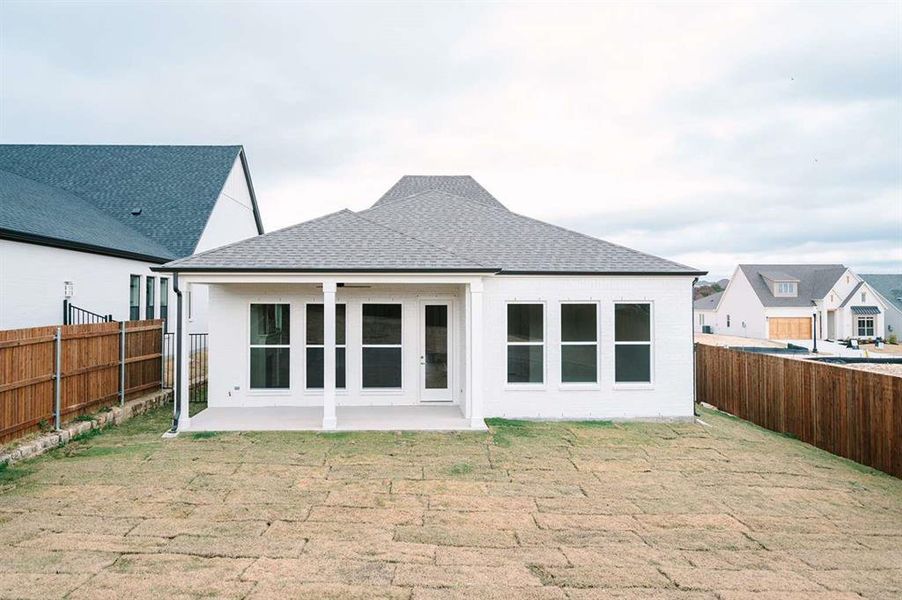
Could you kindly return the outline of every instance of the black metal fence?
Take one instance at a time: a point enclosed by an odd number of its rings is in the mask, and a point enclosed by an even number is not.
[[[208,333],[189,333],[188,338],[189,374],[189,402],[205,402],[207,398],[208,370]],[[165,387],[170,388],[174,387],[175,375],[176,333],[165,333],[163,342],[164,362],[163,382]]]
[[[70,301],[64,298],[63,305],[63,325],[93,324],[113,321],[112,315],[101,315],[74,305],[69,302]]]

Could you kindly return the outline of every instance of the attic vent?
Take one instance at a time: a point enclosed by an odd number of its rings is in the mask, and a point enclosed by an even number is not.
[[[134,208],[131,210],[131,214],[135,216],[138,216],[142,214],[142,209],[140,208]]]

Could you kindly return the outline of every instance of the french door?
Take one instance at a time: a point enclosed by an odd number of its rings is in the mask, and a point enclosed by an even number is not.
[[[451,388],[452,382],[451,345],[452,341],[451,312],[450,301],[420,301],[419,318],[420,325],[419,340],[419,394],[421,402],[448,402],[452,400]]]

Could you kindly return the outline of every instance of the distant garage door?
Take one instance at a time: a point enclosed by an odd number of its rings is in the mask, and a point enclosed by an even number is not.
[[[768,319],[769,325],[769,338],[781,340],[802,340],[811,338],[812,332],[811,318],[772,318]]]

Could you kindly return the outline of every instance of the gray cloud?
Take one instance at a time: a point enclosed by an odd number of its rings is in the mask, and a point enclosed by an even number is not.
[[[78,143],[243,143],[248,151],[266,226],[270,229],[346,206],[358,208],[371,202],[400,175],[411,172],[473,173],[512,209],[727,275],[736,261],[762,259],[838,261],[875,270],[902,270],[902,69],[899,13],[890,4],[644,5],[485,5],[389,3],[300,4],[274,3],[6,3],[0,4],[0,139],[9,142]]]

